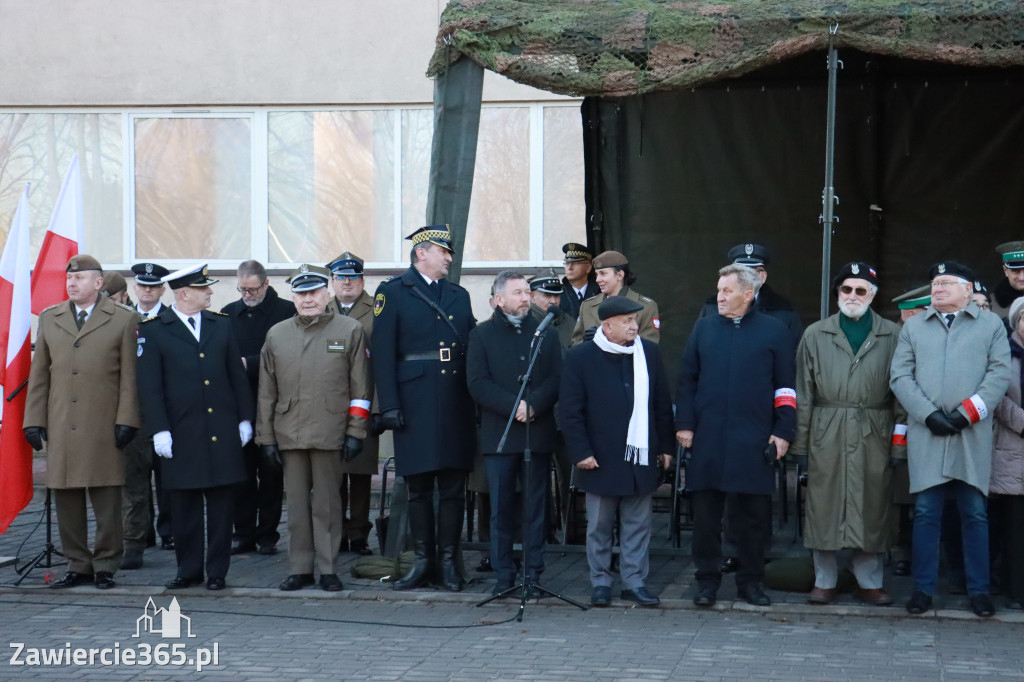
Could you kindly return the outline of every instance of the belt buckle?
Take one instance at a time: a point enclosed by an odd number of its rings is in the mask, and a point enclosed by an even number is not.
[[[441,348],[439,357],[441,362],[449,362],[451,359],[451,348]]]

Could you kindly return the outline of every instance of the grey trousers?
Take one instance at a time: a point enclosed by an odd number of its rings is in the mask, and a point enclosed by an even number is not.
[[[619,572],[623,589],[636,589],[644,586],[649,570],[649,546],[652,516],[652,495],[605,496],[586,493],[586,506],[588,521],[586,548],[592,586],[610,587],[613,581],[611,570],[612,544],[617,511],[619,512],[620,530],[620,549]]]
[[[859,549],[853,549],[851,559],[851,569],[861,589],[881,589],[883,585],[884,570],[883,565],[883,554],[869,553]],[[838,578],[838,570],[837,551],[812,550],[815,573],[815,587],[826,589],[836,589]]]
[[[284,488],[288,507],[289,553],[289,569],[291,574],[309,574],[314,572],[314,565],[321,575],[337,574],[337,554],[342,532],[342,511],[340,490],[341,474],[340,450],[283,450]]]

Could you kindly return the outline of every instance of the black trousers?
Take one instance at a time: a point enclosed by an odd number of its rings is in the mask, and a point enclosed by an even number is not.
[[[736,583],[738,587],[761,581],[764,571],[765,541],[766,529],[770,528],[770,495],[728,493],[718,490],[701,490],[692,492],[694,519],[692,552],[696,569],[696,579],[700,587],[710,587],[717,589],[721,582],[720,564],[722,559],[722,522],[727,496],[732,510],[733,534],[737,547],[738,569],[736,573]]]
[[[999,574],[1004,593],[1010,598],[1016,600],[1024,600],[1024,529],[1024,495],[1000,495],[994,494],[989,496],[989,506],[990,518],[997,518],[996,531],[1001,551]]]
[[[422,520],[423,524],[409,523],[415,536],[415,528],[422,527],[433,529],[435,524],[433,499],[435,487],[438,493],[438,512],[436,522],[436,546],[440,548],[457,547],[461,536],[465,502],[465,490],[467,471],[453,469],[445,469],[404,476],[408,491],[408,513],[411,518],[415,515]],[[432,546],[432,537],[414,537]]]
[[[160,457],[155,457],[154,466],[154,476],[158,509],[158,513],[156,516],[156,531],[162,538],[173,538],[173,531],[171,505],[170,495],[169,491],[165,490],[162,484],[161,464]]]
[[[234,511],[235,485],[227,485],[209,488],[168,490],[172,507],[172,519],[177,565],[177,577],[188,579],[202,579],[205,564],[207,578],[225,578],[230,564],[232,522]],[[205,532],[206,550],[204,563],[204,505],[205,509]]]
[[[236,536],[239,544],[275,545],[280,538],[278,527],[282,516],[283,494],[283,474],[280,467],[266,466],[260,454],[259,447],[251,441],[242,448],[247,471],[247,479],[238,485],[235,503],[234,522]]]

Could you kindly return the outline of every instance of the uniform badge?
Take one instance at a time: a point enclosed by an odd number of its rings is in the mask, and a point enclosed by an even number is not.
[[[304,263],[300,265],[299,271],[302,273],[307,273],[309,272],[308,265]]]
[[[137,338],[137,357],[141,357],[143,353],[144,346],[143,345],[145,342],[145,338]]]
[[[746,255],[748,256],[752,255],[754,249],[753,244],[749,243],[748,243],[744,245],[744,250]]]
[[[937,268],[938,273],[943,274],[945,273],[946,269],[946,267],[944,263],[940,263]]]
[[[382,293],[378,293],[375,298],[373,310],[375,316],[379,316],[384,308],[385,302],[385,295]]]
[[[372,358],[371,357],[371,351],[369,347],[366,347],[365,350],[365,354],[368,359]]]
[[[855,275],[859,274],[860,270],[859,265],[855,263],[851,265],[851,273]]]
[[[145,266],[145,272],[148,274],[152,274],[153,270],[153,264],[151,263],[146,263]]]
[[[70,269],[73,271],[77,271],[79,266],[77,258],[72,258],[70,262]]]

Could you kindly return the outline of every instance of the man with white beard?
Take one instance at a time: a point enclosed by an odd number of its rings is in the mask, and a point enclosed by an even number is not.
[[[899,326],[873,313],[869,307],[877,292],[877,272],[867,263],[855,262],[845,265],[833,282],[840,312],[808,327],[799,344],[796,363],[797,435],[790,451],[808,470],[805,545],[812,550],[815,569],[815,585],[807,600],[813,604],[829,604],[837,598],[838,550],[852,549],[852,569],[860,587],[853,596],[867,604],[888,605],[893,600],[883,588],[883,556],[893,542],[892,469],[906,462],[906,419],[896,419],[899,408],[889,387],[889,366],[899,338]]]

